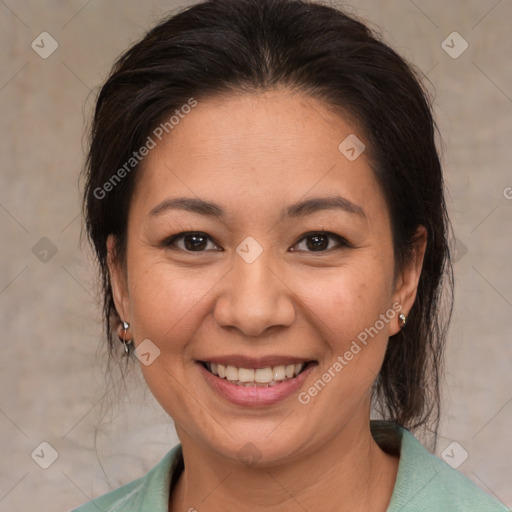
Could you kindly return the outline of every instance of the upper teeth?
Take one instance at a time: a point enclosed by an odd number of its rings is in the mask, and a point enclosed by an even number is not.
[[[206,363],[213,374],[217,375],[221,378],[225,378],[230,381],[238,381],[242,383],[270,383],[292,378],[299,374],[304,367],[305,363],[300,363],[285,365],[277,365],[272,367],[268,367],[255,369],[240,368],[230,365],[225,365],[214,363]]]

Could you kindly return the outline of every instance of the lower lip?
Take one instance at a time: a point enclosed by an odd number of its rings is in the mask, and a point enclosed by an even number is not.
[[[198,362],[199,368],[211,388],[232,403],[243,406],[258,407],[270,406],[279,402],[297,393],[304,382],[315,365],[310,363],[306,369],[296,377],[268,387],[247,386],[240,386],[213,374],[204,368],[203,364]]]

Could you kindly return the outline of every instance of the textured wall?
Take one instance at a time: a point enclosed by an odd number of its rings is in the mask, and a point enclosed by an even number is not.
[[[1,156],[0,207],[1,264],[0,271],[0,314],[2,333],[0,360],[0,511],[67,510],[145,473],[177,441],[172,424],[147,391],[136,368],[126,391],[103,380],[102,332],[90,254],[80,246],[80,230],[78,174],[84,160],[84,119],[89,119],[94,97],[116,56],[163,14],[186,3],[125,0],[26,1],[0,0],[0,152]],[[510,270],[512,223],[512,184],[510,139],[512,124],[512,36],[510,30],[512,2],[505,0],[430,0],[426,2],[402,0],[353,0],[351,10],[382,29],[384,39],[422,70],[436,89],[436,115],[446,146],[443,153],[450,211],[458,241],[456,272],[456,302],[447,355],[444,417],[440,431],[438,455],[448,447],[448,455],[470,479],[512,507],[512,478],[510,428],[512,421],[512,348],[510,330],[512,311],[512,274]],[[39,466],[51,464],[54,449],[58,458],[46,469]],[[466,40],[469,46],[459,57]],[[464,450],[470,455],[463,463]]]

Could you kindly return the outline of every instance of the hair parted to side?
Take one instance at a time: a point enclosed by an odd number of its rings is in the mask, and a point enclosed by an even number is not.
[[[390,339],[381,371],[374,388],[374,406],[384,418],[413,430],[421,426],[438,433],[443,350],[453,306],[453,272],[449,249],[451,230],[445,203],[442,170],[435,142],[436,129],[429,98],[414,70],[363,23],[337,9],[321,4],[298,0],[213,0],[196,4],[160,22],[118,59],[98,96],[90,136],[90,146],[85,169],[84,211],[87,233],[95,250],[101,275],[105,323],[111,356],[122,353],[122,345],[113,338],[113,332],[120,319],[114,306],[107,264],[107,236],[114,233],[117,241],[116,256],[124,262],[128,211],[137,176],[137,166],[99,200],[97,192],[144,144],[154,129],[193,97],[198,102],[213,96],[256,92],[272,89],[296,90],[315,98],[355,121],[365,138],[366,154],[384,194],[390,212],[396,270],[409,262],[416,227],[423,224],[428,232],[427,247],[415,302],[407,317],[407,326]]]

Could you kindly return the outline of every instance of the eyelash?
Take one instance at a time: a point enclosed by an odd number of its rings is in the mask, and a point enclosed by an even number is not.
[[[177,247],[175,243],[179,240],[184,238],[188,235],[195,235],[200,236],[214,242],[212,238],[205,233],[192,231],[185,231],[171,236],[165,239],[160,245],[164,247],[183,251],[189,253],[202,253],[207,252],[206,250],[196,251],[190,251]],[[351,248],[354,246],[341,236],[331,232],[325,231],[313,231],[304,234],[302,237],[295,242],[294,246],[310,237],[316,235],[327,236],[328,238],[336,240],[338,244],[338,248],[346,247]],[[319,251],[305,251],[313,254],[318,253],[328,252],[337,247],[332,247],[327,249]]]

